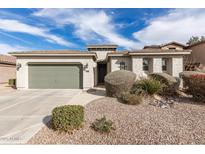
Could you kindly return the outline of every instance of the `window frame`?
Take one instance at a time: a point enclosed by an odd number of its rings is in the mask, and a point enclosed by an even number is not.
[[[126,70],[126,65],[124,61],[121,61],[120,64],[120,70]]]
[[[143,63],[142,61],[143,65],[142,63],[143,67],[143,71],[148,72],[149,72],[150,68],[150,58],[143,58]],[[144,64],[145,60],[147,60],[147,65],[144,65],[145,63]],[[147,67],[147,69],[144,68]]]
[[[167,72],[168,70],[168,60],[170,59],[166,58],[162,58],[162,70],[163,72]],[[164,69],[165,68],[167,69]]]

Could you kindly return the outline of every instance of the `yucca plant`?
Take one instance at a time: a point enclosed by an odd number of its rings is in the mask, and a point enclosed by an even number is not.
[[[143,93],[151,95],[156,94],[160,92],[164,86],[161,82],[153,78],[146,78],[139,80],[134,84],[132,88],[131,93],[137,94],[141,94]]]

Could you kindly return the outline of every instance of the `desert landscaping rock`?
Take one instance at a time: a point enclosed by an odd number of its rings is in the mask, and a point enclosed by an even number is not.
[[[73,134],[59,133],[52,130],[45,126],[42,130],[37,133],[27,144],[205,144],[205,105],[201,104],[197,104],[190,101],[190,99],[178,99],[174,104],[174,108],[168,108],[164,109],[144,103],[139,105],[128,105],[120,103],[114,98],[102,98],[89,103],[85,108],[85,117],[86,121],[83,128],[80,129],[73,132]],[[91,123],[96,119],[104,116],[108,119],[113,120],[116,130],[112,131],[108,134],[102,134],[97,132],[90,128]]]

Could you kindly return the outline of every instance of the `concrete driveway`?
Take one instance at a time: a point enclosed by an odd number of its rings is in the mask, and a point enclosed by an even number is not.
[[[0,144],[18,144],[25,143],[36,133],[40,130],[44,123],[45,123],[49,120],[48,115],[50,115],[53,108],[60,105],[68,104],[71,99],[75,96],[80,94],[83,90],[25,90],[20,90],[22,91],[14,90],[7,90],[8,91],[1,90],[0,93]]]

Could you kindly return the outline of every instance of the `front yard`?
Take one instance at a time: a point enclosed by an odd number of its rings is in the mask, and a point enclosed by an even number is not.
[[[205,109],[204,105],[199,103],[193,102],[188,98],[177,98],[174,104],[171,108],[161,108],[157,106],[150,105],[148,101],[145,102],[138,105],[129,105],[123,104],[118,102],[116,98],[111,98],[107,97],[105,98],[99,99],[90,103],[85,106],[85,122],[83,128],[74,131],[73,134],[64,133],[60,133],[51,129],[46,126],[41,130],[32,138],[30,140],[27,144],[205,144]],[[104,114],[108,120],[109,119],[112,120],[116,129],[110,132],[109,134],[105,133],[104,134],[97,132],[90,128],[91,123],[95,121],[95,119],[103,117]]]

